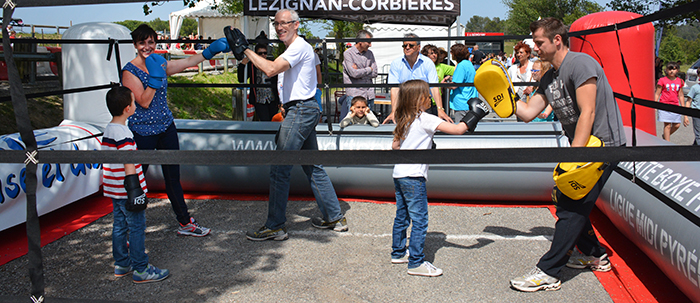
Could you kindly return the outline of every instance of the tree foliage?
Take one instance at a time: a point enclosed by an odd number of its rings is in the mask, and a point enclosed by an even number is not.
[[[505,32],[505,22],[497,17],[490,19],[489,17],[473,16],[465,25],[465,32]]]
[[[161,20],[159,17],[155,19],[147,22],[135,20],[128,20],[116,22],[114,23],[122,25],[126,27],[132,31],[137,27],[142,24],[147,24],[157,32],[162,32],[164,33],[169,31],[169,22],[165,20]],[[192,34],[197,34],[198,22],[193,19],[184,19],[182,27],[180,33],[181,36],[186,36]]]
[[[645,15],[655,12],[660,9],[670,8],[696,1],[694,0],[613,0],[606,5],[613,10],[627,11]],[[685,14],[679,15],[661,22],[666,23],[676,24],[685,22],[700,21],[700,12],[695,11],[693,12],[689,12]]]
[[[560,18],[566,24],[570,24],[581,17],[593,13],[602,11],[603,7],[592,1],[586,0],[501,0],[508,8],[506,26],[508,33],[513,34],[529,34],[529,24],[539,18],[550,17]]]
[[[364,24],[362,23],[345,21],[331,20],[326,20],[325,23],[324,29],[329,30],[328,35],[333,37],[337,39],[348,38],[354,38],[357,34],[358,31],[364,29]],[[336,50],[338,51],[339,59],[342,63],[343,59],[343,54],[346,49],[346,43],[336,43]]]

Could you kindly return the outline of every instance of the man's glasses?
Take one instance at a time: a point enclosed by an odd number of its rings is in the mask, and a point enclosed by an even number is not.
[[[531,69],[531,72],[538,72],[541,70],[539,69]]]
[[[292,20],[292,21],[281,22],[277,22],[277,21],[272,22],[273,27],[276,27],[282,25],[286,25],[296,22],[296,20]]]
[[[670,67],[667,69],[672,70],[676,70],[679,68],[675,67]]]
[[[267,54],[267,52],[257,52],[258,55],[262,56],[266,56]]]
[[[409,48],[409,49],[414,47],[418,44],[414,44],[406,43],[407,44],[403,44],[402,47],[402,48],[407,49],[405,48]]]

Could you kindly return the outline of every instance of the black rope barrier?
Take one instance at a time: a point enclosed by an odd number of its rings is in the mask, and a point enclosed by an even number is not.
[[[3,24],[2,29],[4,54],[6,58],[7,71],[16,123],[20,134],[26,147],[25,154],[25,160],[21,161],[25,166],[26,228],[28,247],[28,273],[31,284],[30,289],[30,299],[34,302],[42,302],[45,289],[45,284],[41,245],[41,233],[36,201],[37,178],[37,162],[34,157],[37,152],[37,143],[29,117],[26,98],[18,69],[13,59],[13,50],[10,44],[9,34],[7,28],[11,19],[14,9],[6,5],[3,9]]]
[[[118,86],[120,84],[111,83],[113,84],[109,84],[94,86],[86,87],[56,91],[51,91],[36,93],[29,94],[25,94],[25,98],[34,98],[58,95],[91,91],[95,90],[108,89],[114,86]],[[0,103],[5,102],[12,101],[12,96],[5,96],[0,98]]]
[[[328,166],[374,165],[403,163],[410,164],[464,164],[587,162],[636,161],[700,161],[700,154],[695,146],[640,146],[628,147],[587,148],[583,147],[515,148],[461,149],[415,150],[328,150],[324,151],[308,150],[283,151],[267,150],[155,150],[119,151],[77,151],[61,150],[39,151],[35,157],[39,163],[125,163],[129,162],[145,164],[216,165],[248,166],[253,165],[309,165],[320,164]],[[25,151],[3,151],[3,163],[24,163],[26,156]]]

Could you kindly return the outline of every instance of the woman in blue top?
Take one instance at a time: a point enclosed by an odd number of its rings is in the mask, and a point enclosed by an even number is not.
[[[470,54],[468,48],[463,44],[457,43],[450,48],[450,51],[454,60],[458,63],[452,76],[452,83],[474,83],[475,71],[472,62],[468,59]],[[451,87],[450,100],[450,106],[454,111],[454,121],[460,121],[465,115],[469,109],[468,101],[474,98],[478,98],[478,92],[474,86],[464,86],[460,87]]]
[[[126,64],[122,70],[122,84],[127,87],[133,92],[136,103],[135,113],[129,119],[128,126],[133,133],[138,150],[179,150],[178,134],[173,121],[173,116],[167,104],[167,76],[181,72],[188,67],[195,66],[202,61],[210,59],[219,52],[229,52],[230,50],[225,38],[217,40],[201,53],[182,59],[169,62],[159,55],[155,54],[157,33],[146,24],[142,24],[131,33],[134,46],[137,52],[136,58]],[[161,165],[167,194],[180,226],[178,230],[178,235],[206,236],[211,230],[200,226],[189,215],[180,181],[179,165]],[[148,169],[148,165],[143,165],[144,175]]]

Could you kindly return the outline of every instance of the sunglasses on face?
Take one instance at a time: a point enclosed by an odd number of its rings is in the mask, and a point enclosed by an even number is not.
[[[668,70],[676,70],[679,68],[675,67],[669,67]]]
[[[541,70],[539,69],[531,69],[531,72],[538,72]]]
[[[267,52],[257,52],[258,55],[263,56],[267,55]]]
[[[402,48],[407,49],[405,48],[409,48],[409,49],[414,47],[417,45],[415,44],[405,43],[407,44],[403,44],[402,47]]]

